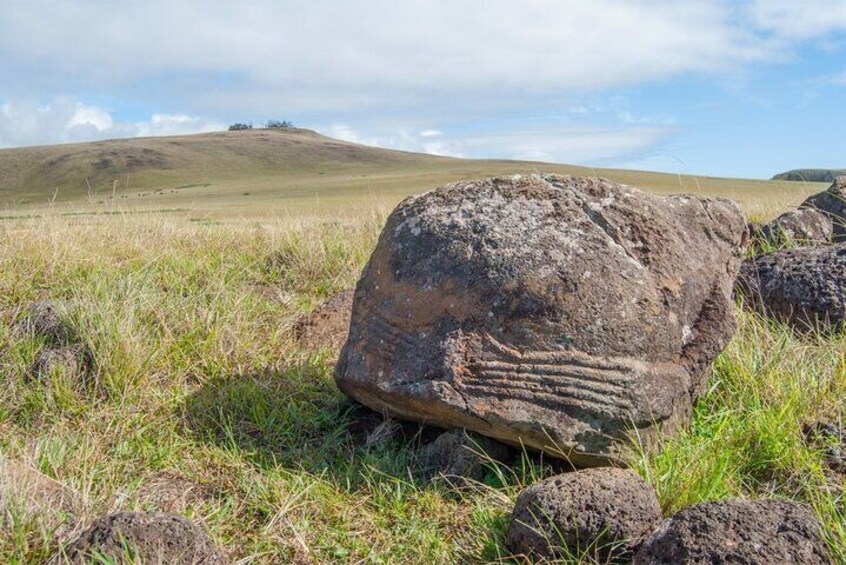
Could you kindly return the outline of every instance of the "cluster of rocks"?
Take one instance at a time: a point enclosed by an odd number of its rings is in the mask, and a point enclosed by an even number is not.
[[[702,503],[682,510],[663,522],[660,506],[652,487],[632,471],[612,468],[599,468],[564,474],[533,484],[521,493],[512,513],[505,543],[517,554],[534,558],[588,558],[601,563],[627,561],[639,565],[667,565],[683,563],[788,563],[821,564],[831,563],[831,557],[818,521],[808,508],[789,501],[779,500],[752,501],[741,499]]]
[[[753,236],[758,238],[758,251],[788,246],[773,252],[759,254],[744,261],[737,282],[737,290],[744,300],[746,306],[766,316],[771,317],[800,331],[836,331],[842,329],[846,316],[846,177],[839,177],[827,191],[810,197],[795,211],[784,214],[769,224],[753,230]]]
[[[653,488],[632,471],[621,468],[634,435],[651,450],[688,421],[694,403],[705,388],[711,364],[734,333],[733,291],[743,292],[748,304],[794,323],[841,320],[842,292],[808,278],[795,261],[813,263],[813,272],[846,280],[846,249],[830,242],[846,238],[835,196],[846,189],[839,179],[825,195],[811,198],[803,207],[749,233],[743,212],[731,201],[694,196],[653,196],[605,180],[546,175],[456,183],[404,201],[392,213],[355,290],[332,301],[326,308],[334,316],[340,303],[352,313],[328,333],[343,344],[335,370],[336,385],[349,396],[377,412],[450,430],[418,451],[417,462],[423,479],[447,478],[454,487],[481,480],[497,461],[508,461],[514,447],[539,451],[577,469],[531,485],[517,498],[505,541],[513,553],[536,559],[586,556],[600,562],[626,560],[638,563],[827,563],[831,560],[816,517],[804,506],[780,500],[706,502],[680,511],[665,521]],[[775,253],[742,261],[751,234],[760,250],[786,243],[817,247]],[[305,341],[325,314],[322,309],[300,323],[298,334]],[[791,288],[810,287],[817,298],[794,304]]]

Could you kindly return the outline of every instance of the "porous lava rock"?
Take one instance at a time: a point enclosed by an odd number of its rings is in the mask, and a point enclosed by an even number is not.
[[[759,246],[782,247],[787,245],[800,246],[810,246],[830,243],[833,236],[833,225],[832,220],[829,216],[814,208],[801,208],[783,214],[757,229],[753,236],[760,241]]]
[[[820,193],[813,195],[805,200],[799,207],[816,209],[825,214],[833,221],[833,241],[838,242],[846,241],[846,177],[841,176],[836,178],[830,188]]]
[[[755,564],[798,564],[807,565],[828,564],[832,562],[817,519],[808,509],[795,503],[782,500],[749,501],[740,499],[704,503],[682,510],[663,523],[643,545],[634,559],[634,565],[714,564],[718,563]]]
[[[112,559],[116,563],[158,563],[194,565],[213,565],[229,563],[228,559],[218,550],[203,528],[178,515],[159,513],[140,513],[122,512],[100,518],[65,548],[62,556],[55,561],[76,564],[88,564],[94,559]]]
[[[453,184],[403,201],[390,216],[356,289],[349,335],[336,367],[335,378],[340,390],[376,410],[448,428],[464,428],[509,443],[543,450],[581,466],[608,464],[619,456],[621,441],[634,430],[646,441],[661,428],[668,430],[689,414],[692,402],[703,390],[712,362],[736,329],[730,297],[746,235],[746,220],[737,205],[727,200],[692,196],[657,197],[607,180],[536,174]]]
[[[737,288],[746,306],[766,316],[770,316],[799,330],[832,329],[841,328],[846,317],[846,243],[818,247],[782,250],[743,261],[737,283]]]
[[[531,485],[520,494],[515,505],[507,533],[506,544],[513,553],[540,558],[573,557],[587,555],[598,562],[605,563],[631,557],[645,536],[651,533],[662,518],[660,506],[652,487],[631,470],[617,468],[595,468],[559,475]]]
[[[427,480],[442,477],[458,486],[465,483],[464,479],[483,481],[487,469],[486,464],[492,462],[506,462],[511,454],[511,448],[495,440],[461,429],[446,431],[432,442],[422,447],[417,454],[417,461],[421,476]]]

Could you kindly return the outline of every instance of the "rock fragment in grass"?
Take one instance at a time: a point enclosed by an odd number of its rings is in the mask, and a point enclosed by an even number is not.
[[[842,176],[836,178],[833,184],[827,190],[807,198],[800,206],[800,208],[810,208],[819,210],[830,218],[833,224],[833,241],[838,242],[846,241],[846,177]]]
[[[572,558],[585,557],[604,563],[631,557],[645,536],[649,535],[661,519],[661,509],[652,487],[633,471],[617,468],[597,468],[562,474],[531,485],[519,495],[513,511],[507,533],[506,543],[513,553],[536,558]]]
[[[64,549],[63,554],[56,557],[56,563],[87,564],[94,559],[111,559],[110,563],[160,563],[194,565],[213,565],[229,563],[228,559],[218,550],[203,528],[181,516],[161,513],[138,513],[122,512],[100,518]]]
[[[507,462],[512,453],[512,448],[492,439],[461,429],[446,431],[429,443],[420,448],[415,456],[421,477],[425,480],[442,478],[456,486],[462,486],[467,480],[479,482],[483,480],[490,463]]]
[[[41,337],[53,344],[62,344],[73,341],[73,331],[71,326],[63,316],[61,308],[58,303],[50,300],[45,300],[32,303],[25,307],[19,320],[18,327],[21,332],[33,334]]]
[[[55,378],[62,378],[75,385],[85,386],[90,368],[90,356],[84,346],[80,345],[66,345],[68,346],[49,347],[39,352],[29,370],[28,374],[30,378],[49,386]]]
[[[707,564],[724,563],[764,564],[789,563],[808,565],[827,564],[832,562],[818,519],[804,506],[786,500],[767,500],[755,501],[739,499],[704,503],[682,510],[663,523],[642,546],[635,558],[635,565]]]
[[[833,224],[831,218],[819,210],[812,208],[802,208],[782,214],[772,221],[760,227],[756,226],[752,228],[752,242],[759,250],[774,249],[785,247],[812,246],[830,243],[833,236]]]
[[[328,348],[337,352],[343,345],[347,338],[350,322],[354,290],[348,289],[335,294],[309,314],[303,316],[295,323],[294,330],[295,337],[303,347],[311,349],[321,347]]]
[[[731,292],[746,235],[745,217],[737,205],[726,200],[692,196],[657,197],[602,179],[544,175],[456,183],[403,201],[390,216],[355,292],[349,336],[334,373],[339,389],[373,409],[447,428],[465,428],[513,445],[539,449],[580,466],[607,465],[623,456],[629,436],[636,432],[645,442],[685,420],[707,380],[711,363],[734,333]]]
[[[846,243],[818,247],[782,250],[743,261],[737,283],[737,289],[746,306],[766,316],[770,316],[799,330],[836,329],[841,328],[846,320]]]

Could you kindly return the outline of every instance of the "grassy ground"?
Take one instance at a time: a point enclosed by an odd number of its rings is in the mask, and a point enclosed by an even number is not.
[[[353,285],[374,244],[385,210],[332,218],[198,221],[187,213],[111,216],[58,216],[0,222],[0,365],[5,382],[0,392],[0,452],[6,469],[17,469],[21,478],[15,488],[0,494],[0,563],[29,563],[44,559],[96,515],[122,510],[159,510],[180,512],[204,524],[218,544],[234,559],[246,563],[402,563],[511,562],[502,541],[508,513],[521,486],[551,472],[547,465],[527,458],[509,468],[491,468],[485,483],[460,493],[416,482],[410,475],[408,440],[400,438],[368,449],[356,432],[353,406],[332,385],[331,352],[299,349],[291,332],[294,319],[330,294]],[[821,519],[838,561],[846,563],[846,517],[843,513],[842,480],[826,472],[821,447],[805,444],[801,425],[819,420],[842,421],[846,394],[846,339],[799,339],[783,328],[741,313],[739,332],[716,364],[709,392],[699,403],[693,423],[680,437],[667,441],[660,455],[639,454],[634,447],[633,466],[656,486],[665,513],[696,502],[733,496],[788,497],[811,504]],[[59,301],[72,333],[91,358],[87,379],[72,369],[55,371],[45,383],[32,380],[30,368],[48,340],[16,327],[23,305],[42,299]]]

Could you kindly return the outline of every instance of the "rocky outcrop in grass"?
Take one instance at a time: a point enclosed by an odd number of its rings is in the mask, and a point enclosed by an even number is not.
[[[579,466],[603,465],[619,457],[620,444],[633,430],[646,439],[686,419],[709,374],[711,363],[735,331],[730,294],[746,232],[744,213],[731,201],[693,196],[656,197],[606,180],[546,175],[458,183],[406,200],[392,213],[356,289],[349,337],[334,373],[339,389],[374,409],[446,427],[466,428],[511,444],[546,450]]]

